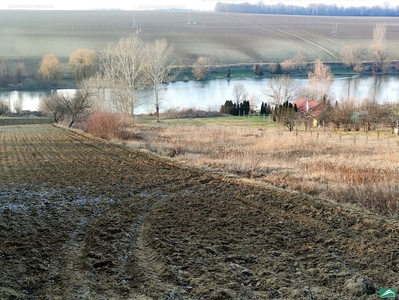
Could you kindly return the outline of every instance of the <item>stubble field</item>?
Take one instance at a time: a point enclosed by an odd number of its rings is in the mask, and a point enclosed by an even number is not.
[[[398,222],[391,218],[378,216],[348,205],[324,201],[299,193],[280,189],[231,176],[224,176],[179,164],[80,133],[47,124],[11,125],[0,127],[0,299],[360,299],[378,299],[378,287],[395,287],[399,285]]]
[[[306,55],[309,62],[318,57],[324,61],[339,62],[341,50],[344,46],[358,44],[363,45],[367,50],[371,43],[373,28],[377,23],[387,23],[387,47],[389,58],[396,61],[399,55],[398,48],[399,19],[395,18],[335,17],[265,15],[174,11],[136,11],[134,15],[132,11],[12,11],[2,10],[0,14],[0,31],[2,38],[0,42],[0,59],[24,60],[26,65],[36,72],[38,63],[44,54],[53,53],[66,63],[70,54],[79,48],[89,48],[100,52],[110,43],[114,43],[122,37],[135,34],[140,27],[139,36],[145,41],[152,41],[158,38],[164,38],[175,45],[175,51],[180,63],[190,66],[200,55],[212,58],[216,64],[244,64],[279,62],[292,57],[300,50]],[[332,34],[334,28],[338,30],[337,34]]]

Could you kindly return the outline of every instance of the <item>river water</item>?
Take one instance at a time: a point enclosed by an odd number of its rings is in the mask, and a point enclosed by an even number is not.
[[[219,110],[221,105],[227,100],[233,100],[233,89],[236,84],[242,84],[250,96],[256,96],[260,102],[269,102],[262,92],[267,87],[268,79],[249,78],[247,79],[219,79],[204,81],[177,82],[166,85],[161,95],[161,112],[170,109],[176,109],[193,108],[207,110]],[[399,99],[399,78],[395,76],[363,76],[361,77],[336,77],[333,82],[331,90],[335,99],[340,100],[348,97],[376,99],[380,103],[398,103]],[[0,93],[0,99],[11,105],[12,111],[18,105],[24,110],[34,111],[39,109],[39,104],[41,99],[49,94],[49,92],[37,91],[4,91]],[[154,106],[151,100],[151,95],[144,93],[142,99],[142,104],[135,109],[135,113],[139,114],[144,113],[150,113],[154,111]],[[306,86],[308,79],[294,79],[299,86]]]

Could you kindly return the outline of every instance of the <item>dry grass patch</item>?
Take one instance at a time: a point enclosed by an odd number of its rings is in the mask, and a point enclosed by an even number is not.
[[[133,147],[143,147],[158,154],[172,157],[186,164],[265,182],[283,188],[291,189],[337,201],[356,203],[368,209],[374,210],[380,213],[396,215],[399,211],[399,184],[397,180],[399,173],[399,142],[398,137],[386,132],[364,134],[363,132],[349,133],[335,132],[331,130],[299,131],[291,132],[267,122],[242,118],[214,118],[206,119],[166,120],[157,125],[140,125],[146,128],[147,136],[146,142],[134,140],[129,144]]]

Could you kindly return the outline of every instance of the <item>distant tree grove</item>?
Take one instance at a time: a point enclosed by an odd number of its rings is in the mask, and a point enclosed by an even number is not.
[[[255,4],[251,4],[247,2],[243,3],[224,3],[220,2],[216,3],[214,11],[217,12],[240,13],[269,14],[298,15],[307,15],[330,16],[399,16],[399,7],[391,7],[387,5],[382,6],[378,5],[370,7],[366,6],[352,7],[345,7],[334,4],[312,3],[307,6],[286,5],[280,2],[276,4],[268,5],[260,1]]]

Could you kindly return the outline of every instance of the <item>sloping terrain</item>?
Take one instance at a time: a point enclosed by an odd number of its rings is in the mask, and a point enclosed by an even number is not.
[[[145,11],[100,10],[96,11],[10,10],[0,10],[0,31],[2,39],[0,41],[0,58],[6,60],[23,61],[28,73],[36,73],[38,65],[45,53],[52,53],[58,57],[67,69],[67,63],[71,54],[78,49],[92,49],[100,53],[111,43],[116,43],[120,38],[137,34],[144,42],[151,42],[157,39],[164,39],[175,46],[175,53],[179,64],[190,66],[201,56],[206,56],[213,60],[214,65],[269,63],[281,62],[294,57],[301,50],[309,62],[319,58],[324,61],[341,62],[341,50],[346,46],[362,45],[366,51],[372,43],[373,29],[377,23],[385,23],[387,27],[386,41],[388,60],[398,60],[398,17],[356,17],[304,16],[203,12],[191,12],[175,10]]]
[[[398,222],[345,206],[329,203],[296,193],[256,184],[242,180],[180,167],[158,158],[82,134],[45,124],[0,127],[0,299],[378,299],[378,288],[383,287],[399,287]]]

